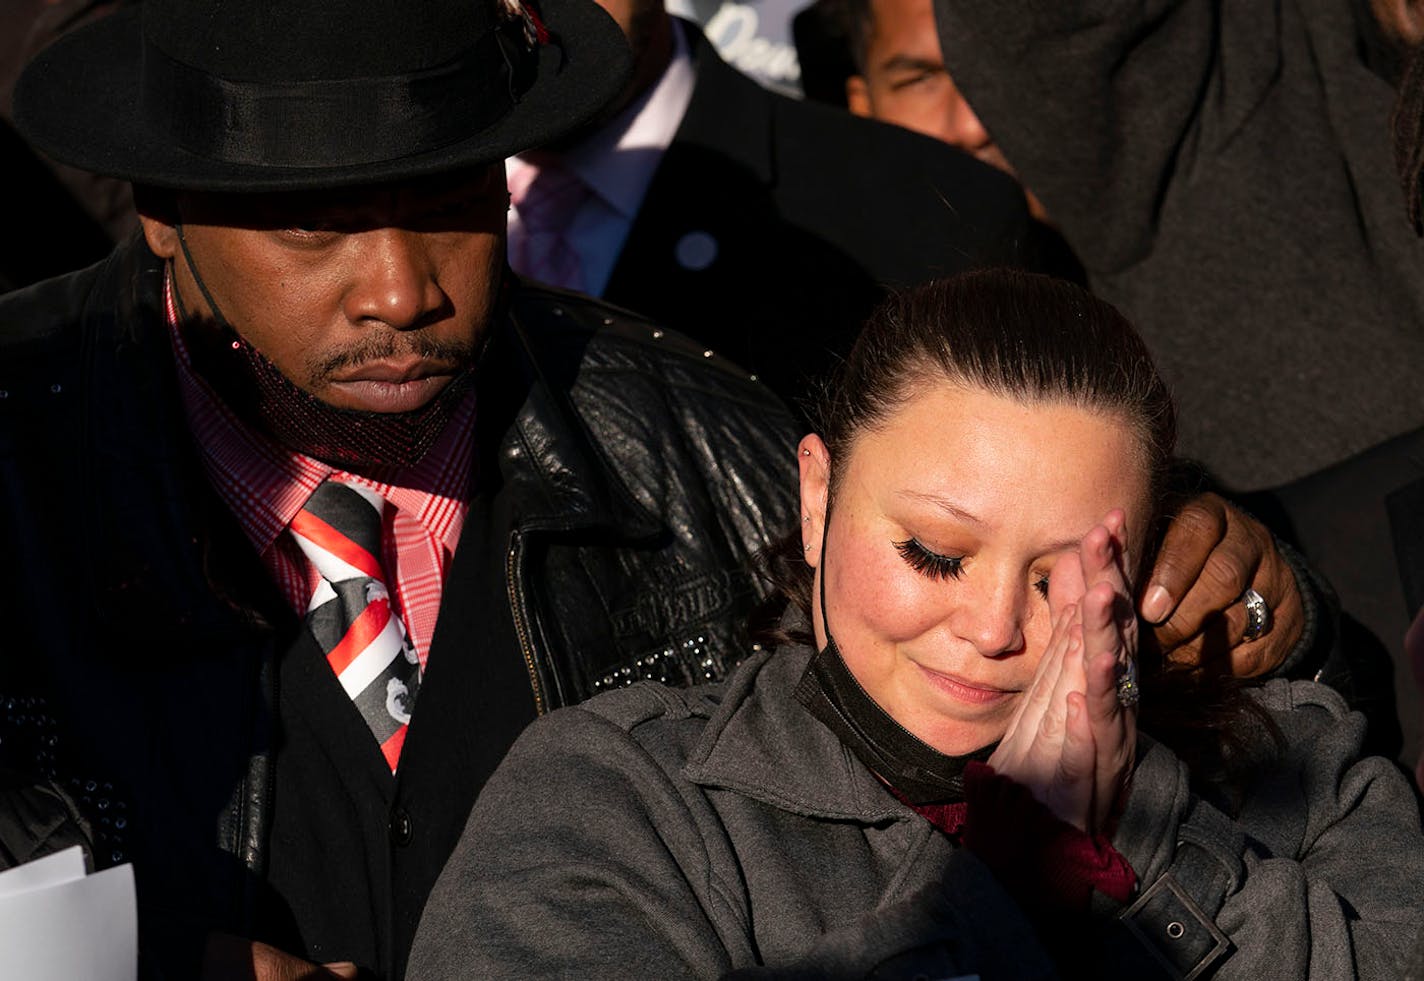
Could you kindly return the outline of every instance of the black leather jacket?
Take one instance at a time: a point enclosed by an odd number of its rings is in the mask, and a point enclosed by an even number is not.
[[[0,763],[52,780],[70,792],[96,830],[95,857],[99,867],[132,858],[140,871],[140,897],[186,897],[210,924],[242,933],[261,887],[271,809],[274,686],[286,610],[230,515],[205,480],[183,415],[161,306],[162,264],[135,240],[95,267],[0,298],[0,622],[7,624],[0,660]],[[740,370],[683,338],[588,298],[519,286],[481,368],[480,467],[493,468],[512,508],[503,527],[504,596],[484,599],[505,607],[540,712],[646,676],[684,684],[719,677],[745,648],[742,623],[763,589],[747,569],[751,553],[795,525],[794,426],[782,404]]]

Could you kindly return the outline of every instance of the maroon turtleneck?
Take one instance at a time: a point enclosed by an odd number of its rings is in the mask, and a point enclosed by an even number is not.
[[[1104,835],[1090,835],[1060,820],[1025,787],[1006,776],[999,775],[989,765],[975,761],[966,765],[964,803],[909,805],[951,839],[972,851],[1029,914],[1086,910],[1094,889],[1122,904],[1129,900],[1136,886],[1135,871]]]

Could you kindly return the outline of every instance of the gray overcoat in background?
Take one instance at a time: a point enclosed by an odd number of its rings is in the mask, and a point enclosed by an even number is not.
[[[1390,115],[1396,92],[1371,54],[1383,47],[1364,0],[934,0],[947,69],[1027,186],[1036,193],[1086,267],[1093,290],[1122,309],[1144,337],[1179,405],[1180,452],[1203,460],[1233,490],[1256,490],[1300,477],[1420,425],[1424,416],[1418,381],[1424,358],[1424,246],[1410,225],[1392,157]]]

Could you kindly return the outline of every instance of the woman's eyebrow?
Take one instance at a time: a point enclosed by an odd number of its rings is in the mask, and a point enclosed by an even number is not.
[[[895,493],[900,498],[931,505],[956,519],[981,529],[992,529],[991,524],[947,498],[932,493],[910,490],[900,490]],[[1045,555],[1078,548],[1088,529],[1081,535],[1068,537],[1047,543],[1039,547]]]
[[[981,528],[987,528],[991,527],[988,522],[950,500],[935,494],[911,490],[902,490],[896,492],[899,497],[931,505],[957,519]]]

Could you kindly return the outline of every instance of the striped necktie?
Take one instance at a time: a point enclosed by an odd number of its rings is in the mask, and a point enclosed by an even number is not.
[[[306,621],[339,681],[372,732],[394,774],[420,683],[418,658],[392,605],[380,564],[382,519],[386,501],[375,491],[329,479],[315,490],[290,526],[295,541],[322,578],[310,601]]]

